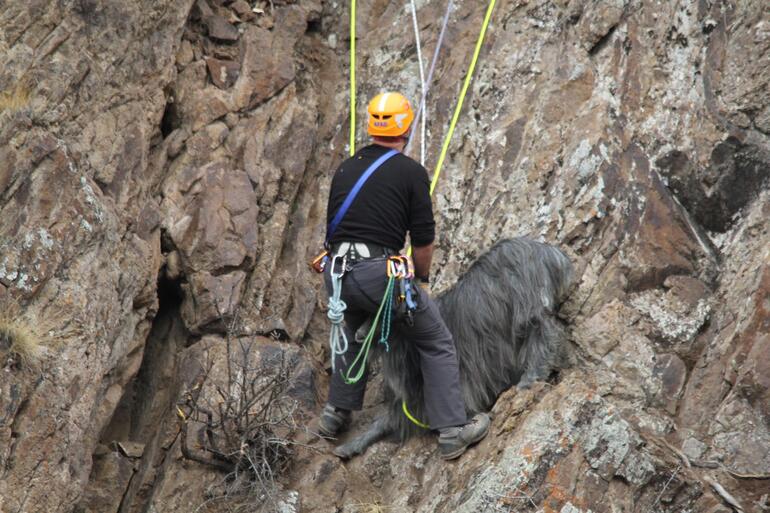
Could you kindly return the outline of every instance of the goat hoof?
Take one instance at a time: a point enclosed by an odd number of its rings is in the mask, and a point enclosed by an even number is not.
[[[340,446],[335,448],[332,452],[336,456],[343,460],[348,460],[354,456],[355,452],[349,448],[345,446]]]

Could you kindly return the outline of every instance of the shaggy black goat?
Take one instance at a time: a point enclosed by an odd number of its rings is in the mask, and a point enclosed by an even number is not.
[[[437,303],[456,344],[464,400],[469,414],[488,410],[502,391],[516,384],[521,388],[528,388],[534,381],[545,379],[562,357],[564,348],[554,316],[555,307],[565,295],[571,280],[572,266],[568,258],[554,247],[524,238],[514,238],[499,242],[477,260],[453,287],[437,298]],[[402,440],[423,430],[406,418],[402,411],[402,400],[415,417],[424,419],[423,390],[418,351],[397,329],[389,345],[391,350],[384,352],[383,370],[389,411],[375,420],[367,431],[333,451],[338,457],[347,458],[360,454],[370,445],[390,434],[399,434]]]

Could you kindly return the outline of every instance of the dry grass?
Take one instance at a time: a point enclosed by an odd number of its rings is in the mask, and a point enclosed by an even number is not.
[[[29,104],[31,96],[31,89],[28,84],[22,81],[17,83],[14,87],[0,93],[0,113],[8,112],[11,113],[15,113],[24,108]]]
[[[0,299],[0,367],[4,366],[17,369],[41,370],[40,366],[47,352],[71,341],[81,333],[78,322],[74,320],[72,315],[57,308],[49,308],[43,314],[32,308],[24,308],[18,303],[7,298],[4,300]],[[72,321],[61,327],[63,319],[68,319]]]
[[[43,353],[42,338],[38,335],[33,327],[19,318],[12,318],[9,316],[0,316],[0,354],[7,353],[10,364],[27,368],[34,368],[40,363]]]

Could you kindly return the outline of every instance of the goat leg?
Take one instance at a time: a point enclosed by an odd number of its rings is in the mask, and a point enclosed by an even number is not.
[[[372,423],[367,431],[348,442],[335,448],[333,453],[342,459],[346,460],[361,454],[370,446],[393,433],[393,429],[389,422],[387,415],[383,415],[376,418]]]

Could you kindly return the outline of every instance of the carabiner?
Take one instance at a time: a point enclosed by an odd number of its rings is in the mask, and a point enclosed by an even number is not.
[[[331,266],[330,275],[332,279],[341,278],[345,274],[346,270],[347,254],[342,255],[335,255],[331,260]],[[337,259],[341,259],[342,265],[339,273],[335,272],[336,265]]]

